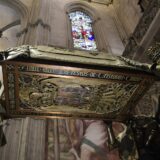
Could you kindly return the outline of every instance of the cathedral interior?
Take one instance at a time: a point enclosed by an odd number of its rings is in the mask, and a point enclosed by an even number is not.
[[[160,82],[160,0],[0,0],[0,115],[0,160],[160,160]]]

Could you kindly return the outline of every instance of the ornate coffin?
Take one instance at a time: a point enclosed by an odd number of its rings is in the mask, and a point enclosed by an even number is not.
[[[123,120],[123,119],[127,118],[138,101],[143,95],[146,90],[151,86],[155,78],[153,74],[149,70],[147,65],[142,65],[138,63],[134,63],[121,57],[114,57],[110,55],[104,57],[104,53],[91,53],[79,51],[69,51],[60,49],[40,47],[27,47],[23,51],[16,50],[8,51],[8,54],[7,58],[10,59],[9,56],[14,57],[9,60],[2,62],[4,83],[5,90],[6,116],[11,116],[15,117],[20,116],[59,117],[61,116],[66,117],[99,118]]]

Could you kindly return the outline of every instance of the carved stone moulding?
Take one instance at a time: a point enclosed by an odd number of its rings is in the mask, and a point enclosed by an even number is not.
[[[26,59],[26,62],[15,59],[15,60],[4,61],[2,65],[3,67],[3,73],[5,85],[6,112],[5,116],[17,117],[21,116],[23,117],[27,116],[42,117],[62,117],[95,118],[122,120],[126,119],[137,102],[154,81],[154,77],[149,73],[141,71],[130,73],[126,70],[105,69],[95,68],[97,67],[85,68],[82,64],[82,66],[58,64],[54,62],[43,61],[43,64],[39,61],[33,63],[32,59]]]

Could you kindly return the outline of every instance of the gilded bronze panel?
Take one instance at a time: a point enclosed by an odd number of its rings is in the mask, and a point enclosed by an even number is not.
[[[92,69],[87,69],[75,67],[62,66],[39,64],[17,62],[7,61],[4,65],[7,75],[6,81],[7,85],[6,94],[6,98],[9,102],[8,104],[7,102],[8,114],[13,115],[21,115],[26,116],[26,115],[51,117],[54,116],[80,117],[85,118],[110,118],[114,119],[121,116],[119,115],[121,114],[125,115],[124,111],[127,112],[132,105],[132,103],[135,103],[139,98],[136,93],[141,96],[145,89],[149,87],[154,78],[148,75],[129,74],[126,72],[120,72],[108,71]],[[144,85],[145,82],[147,86]]]

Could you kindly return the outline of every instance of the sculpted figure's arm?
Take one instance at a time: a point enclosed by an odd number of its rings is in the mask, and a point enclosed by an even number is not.
[[[28,45],[24,45],[26,46],[14,47],[16,48],[10,48],[4,51],[0,51],[0,60],[4,61],[2,60],[8,60],[13,59],[19,56],[28,56],[29,58],[30,50]]]

